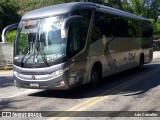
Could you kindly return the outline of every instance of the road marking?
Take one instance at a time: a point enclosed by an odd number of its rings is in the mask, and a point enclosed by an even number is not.
[[[80,103],[73,107],[65,111],[82,111],[89,108],[98,103],[104,100],[105,99],[109,98],[111,96],[109,95],[105,95],[108,94],[115,94],[121,90],[134,84],[141,81],[145,78],[149,76],[158,71],[160,70],[157,69],[155,70],[153,70],[149,72],[145,73],[138,77],[130,80],[129,81],[118,86],[108,91],[103,92],[100,96],[101,97],[97,97],[91,98],[81,103]],[[65,113],[65,112],[58,115],[56,116],[62,115],[68,115]],[[56,117],[55,119],[56,115],[53,119],[53,117],[48,120],[52,120],[57,119]],[[63,119],[68,119],[70,117],[66,117],[64,118],[64,117],[61,119],[65,120]],[[74,115],[73,113],[72,115]]]

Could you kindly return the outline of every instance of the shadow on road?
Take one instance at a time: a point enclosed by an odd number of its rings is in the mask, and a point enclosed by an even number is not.
[[[6,77],[2,76],[4,77],[0,77],[0,88],[2,88],[11,86],[15,85],[13,83],[13,77]]]
[[[129,81],[130,80],[138,77],[147,72],[153,71],[154,70],[160,68],[160,64],[147,64],[149,65],[145,65],[144,69],[142,71],[138,71],[134,69],[123,72],[109,77],[104,78],[96,88],[92,89],[88,88],[88,85],[83,86],[69,90],[65,91],[55,90],[45,90],[43,91],[30,94],[29,95],[29,96],[38,97],[43,97],[58,98],[71,99],[88,98],[92,97],[101,96],[103,92],[109,91],[114,88]],[[150,76],[132,85],[125,88],[123,88],[114,94],[109,92],[105,94],[108,95],[121,94],[125,96],[133,95],[137,95],[142,94],[155,87],[159,85],[160,85],[159,75],[160,73],[160,69],[158,72],[154,73]]]
[[[18,103],[23,101],[25,100],[21,100],[7,99],[3,99],[5,100],[1,100],[0,103],[0,110],[8,109],[12,109],[16,110],[23,109],[23,107],[20,107],[14,106],[14,103],[17,103],[18,101]]]

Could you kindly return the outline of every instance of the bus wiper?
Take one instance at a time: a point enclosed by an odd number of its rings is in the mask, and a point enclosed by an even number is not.
[[[49,66],[49,65],[46,58],[46,55],[43,48],[40,49],[40,43],[41,42],[37,41],[38,45],[37,46],[37,50],[39,51],[37,54],[36,59],[38,56],[40,52],[40,56],[41,55],[43,61],[48,68]]]
[[[28,51],[29,50],[29,47],[30,45],[29,46],[26,46],[25,50],[24,50],[24,54],[23,57],[22,56],[21,63],[20,64],[22,68],[24,66],[24,62],[23,61],[24,61],[24,58],[26,57],[27,54],[29,53]],[[27,52],[28,52],[28,53]]]
[[[42,59],[47,67],[49,67],[49,65],[46,59],[46,54],[44,52],[43,48],[41,50],[39,49],[40,48],[40,45],[38,41],[37,50],[39,50],[39,52],[37,53],[36,59],[37,58],[40,52],[40,55],[41,55]],[[26,59],[24,63],[22,62],[21,65],[23,65],[26,64],[27,62],[34,54],[32,54]],[[23,59],[22,61],[24,60],[24,58]],[[26,57],[24,56],[24,57]],[[26,54],[25,55],[26,55]]]

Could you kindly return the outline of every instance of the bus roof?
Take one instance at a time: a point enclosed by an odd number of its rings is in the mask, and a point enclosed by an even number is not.
[[[73,10],[80,7],[80,6],[85,7],[93,6],[92,7],[96,4],[89,2],[72,2],[70,3],[59,4],[57,5],[49,6],[42,8],[38,9],[28,12],[27,13],[23,15],[22,20],[25,19],[33,19],[46,17],[51,16],[62,14],[68,13]]]
[[[150,20],[141,17],[124,11],[113,8],[106,6],[95,3],[89,2],[73,2],[69,3],[59,4],[57,5],[49,6],[42,8],[38,9],[28,12],[27,13],[23,15],[22,20],[33,19],[42,18],[51,16],[55,16],[56,15],[68,13],[74,10],[81,8],[96,8],[96,9],[104,12],[113,14],[122,16],[129,17],[135,19],[141,20],[150,21]]]

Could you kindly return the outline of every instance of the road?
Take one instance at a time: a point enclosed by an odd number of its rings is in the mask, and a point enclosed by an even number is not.
[[[160,79],[159,75],[160,73],[160,58],[155,58],[151,63],[146,65],[142,71],[130,70],[110,77],[104,78],[102,82],[94,89],[90,89],[86,86],[81,87],[73,89],[66,91],[40,90],[24,89],[20,89],[16,88],[13,84],[12,72],[4,72],[0,74],[0,111],[61,111],[62,116],[64,111],[160,111]],[[76,117],[69,118],[65,117],[61,118],[55,117],[47,117],[45,118],[38,118],[38,120],[44,119],[48,120],[59,119],[88,119],[86,120],[93,119],[115,119],[117,120],[121,118],[117,117],[102,117],[104,118],[98,117],[87,117],[89,118],[83,117],[84,118],[79,117],[75,118]],[[153,118],[158,120],[158,117],[149,117],[151,118],[145,117],[120,117],[125,120],[132,119],[130,120],[137,119],[153,119]],[[78,113],[79,112],[74,113],[70,112],[71,116]],[[69,114],[67,113],[64,112],[64,114]],[[83,112],[83,115],[85,116]]]

